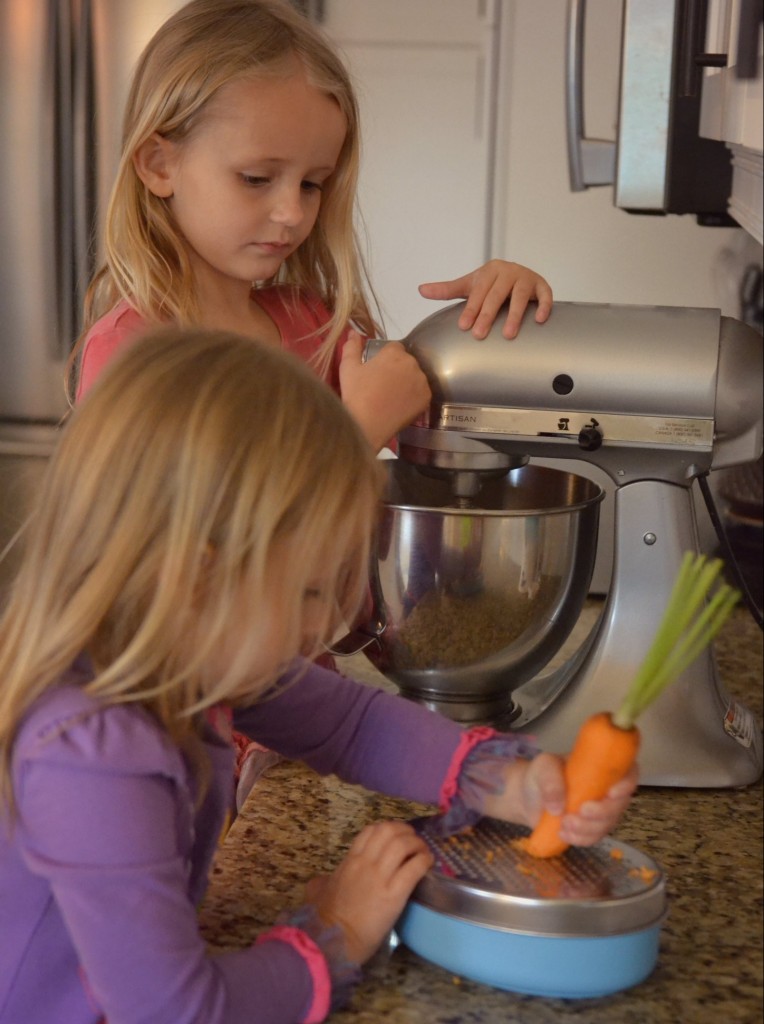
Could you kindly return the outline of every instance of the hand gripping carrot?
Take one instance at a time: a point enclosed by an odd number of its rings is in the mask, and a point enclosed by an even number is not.
[[[599,712],[583,723],[565,765],[566,795],[566,813],[576,813],[584,802],[602,800],[613,785],[627,774],[636,760],[641,738],[634,722],[650,703],[694,661],[722,627],[740,594],[725,584],[718,588],[712,599],[706,603],[706,596],[723,566],[719,558],[708,563],[705,557],[687,553],[684,557],[665,612],[651,646],[621,706],[615,714]],[[544,811],[531,836],[517,842],[523,850],[535,857],[547,858],[562,854],[569,845],[559,838],[560,816]]]

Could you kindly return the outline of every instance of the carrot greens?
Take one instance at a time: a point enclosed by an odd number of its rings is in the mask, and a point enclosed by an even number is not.
[[[665,688],[678,678],[712,640],[726,620],[739,596],[738,592],[725,583],[720,586],[709,601],[708,595],[722,568],[721,559],[708,561],[705,556],[686,553],[683,559],[665,611],[652,643],[621,705],[613,715],[603,712],[592,715],[581,725],[574,746],[565,763],[566,797],[566,813],[576,813],[585,801],[603,799],[613,785],[628,774],[638,755],[640,736],[635,721]],[[569,845],[558,836],[562,816],[544,811],[531,835],[517,841],[518,846],[532,856],[545,858],[560,855]]]
[[[724,564],[719,558],[709,561],[702,555],[693,556],[689,551],[684,557],[663,616],[651,646],[641,664],[623,702],[613,716],[613,723],[622,728],[631,728],[644,709],[656,699],[665,688],[682,674],[712,640],[724,623],[738,599],[740,593],[724,583],[708,603],[704,603]]]

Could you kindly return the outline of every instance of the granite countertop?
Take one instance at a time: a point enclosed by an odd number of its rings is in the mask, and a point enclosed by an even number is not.
[[[662,929],[658,964],[648,980],[630,990],[600,999],[566,1000],[517,995],[454,977],[401,946],[391,954],[380,952],[368,967],[350,1006],[330,1018],[337,1024],[489,1024],[514,1021],[524,1024],[556,1024],[574,1019],[589,1024],[718,1024],[759,1024],[764,1010],[762,959],[762,781],[742,789],[687,790],[671,788],[641,788],[615,836],[655,858],[666,873],[670,913]],[[322,779],[303,766],[283,761],[261,776],[221,848],[200,919],[204,936],[216,948],[237,948],[248,944],[285,908],[299,904],[304,883],[314,875],[332,868],[365,822],[387,817],[409,818],[423,811],[415,805],[378,796],[331,778]],[[717,658],[723,683],[730,695],[744,702],[762,722],[762,634],[747,612],[738,607],[717,641]]]

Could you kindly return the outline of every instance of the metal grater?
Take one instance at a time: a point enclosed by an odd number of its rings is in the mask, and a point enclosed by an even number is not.
[[[653,860],[632,847],[614,840],[605,840],[589,848],[570,848],[564,855],[546,860],[534,858],[517,848],[514,841],[529,834],[524,827],[486,818],[469,830],[446,837],[438,834],[440,817],[419,819],[413,824],[431,848],[437,862],[415,889],[412,900],[433,910],[477,924],[531,934],[554,936],[599,936],[625,933],[655,925],[664,916],[666,907],[664,874]]]

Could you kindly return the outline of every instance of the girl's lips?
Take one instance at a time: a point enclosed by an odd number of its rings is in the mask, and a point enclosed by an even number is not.
[[[289,243],[263,242],[254,242],[255,247],[266,253],[273,254],[279,254],[289,250]]]

